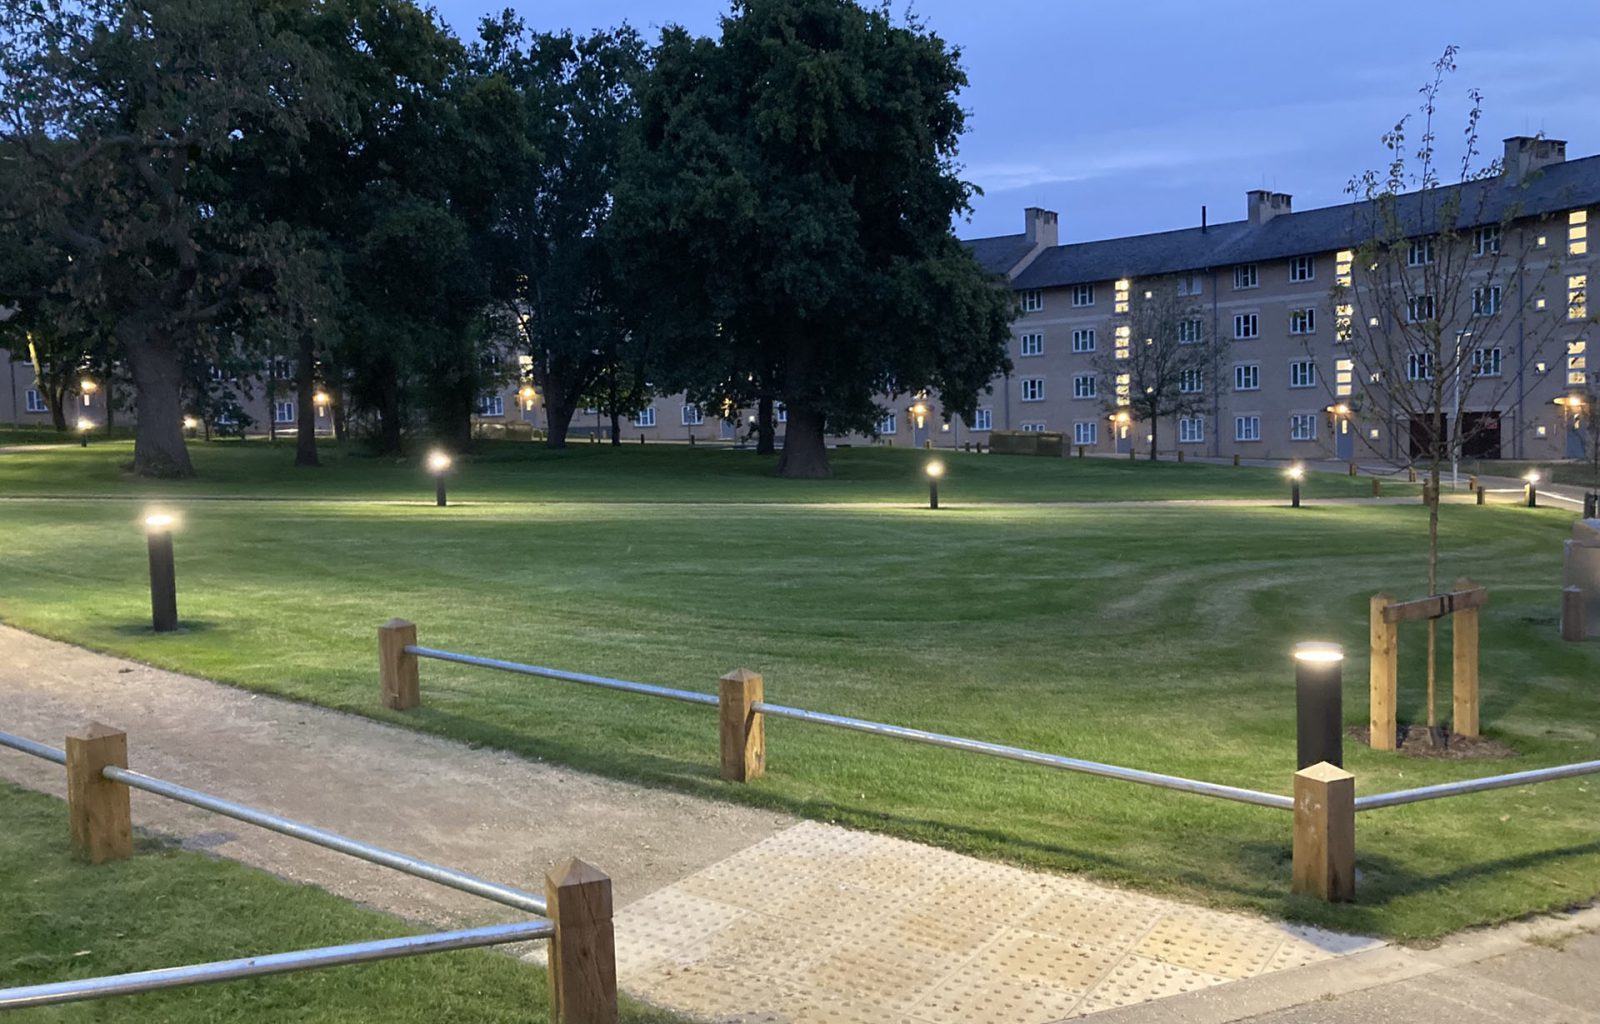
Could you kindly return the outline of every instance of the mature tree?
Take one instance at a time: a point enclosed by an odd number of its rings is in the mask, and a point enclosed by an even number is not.
[[[49,410],[53,427],[62,433],[72,426],[68,421],[67,396],[86,374],[93,323],[81,323],[75,328],[52,287],[70,266],[69,254],[46,236],[27,236],[0,228],[0,304],[8,313],[0,323],[0,343],[15,361],[26,362],[34,376],[34,385]],[[0,175],[14,166],[13,162],[0,157]]]
[[[965,210],[975,189],[959,178],[954,157],[965,119],[956,94],[967,82],[957,51],[912,16],[898,23],[885,8],[864,9],[848,0],[736,0],[715,41],[668,28],[654,52],[654,68],[640,99],[641,120],[618,191],[611,233],[632,293],[627,309],[650,316],[664,365],[678,372],[657,385],[702,388],[741,374],[774,373],[758,385],[787,405],[787,431],[778,472],[789,477],[825,477],[830,472],[823,440],[828,430],[872,429],[879,394],[936,389],[949,410],[970,415],[980,390],[1008,366],[1005,350],[1014,300],[984,273],[950,230],[952,216]]]
[[[1341,354],[1351,362],[1351,407],[1401,441],[1386,453],[1401,464],[1423,466],[1428,513],[1427,593],[1438,592],[1441,470],[1482,434],[1503,429],[1505,403],[1519,395],[1533,366],[1559,351],[1559,333],[1588,318],[1581,291],[1569,296],[1561,265],[1564,248],[1541,248],[1534,237],[1550,229],[1530,221],[1521,205],[1522,174],[1498,160],[1483,161],[1479,149],[1480,93],[1469,90],[1460,164],[1448,179],[1437,152],[1436,118],[1446,77],[1456,69],[1454,47],[1436,63],[1432,79],[1422,88],[1417,138],[1411,138],[1413,117],[1402,118],[1383,138],[1392,158],[1385,172],[1370,171],[1353,180],[1348,189],[1358,201],[1350,261],[1337,267],[1333,297]],[[1429,620],[1427,725],[1436,727],[1436,622]]]
[[[180,396],[184,358],[196,339],[262,281],[286,249],[281,228],[244,215],[227,181],[213,171],[229,150],[256,131],[302,138],[308,121],[319,117],[327,91],[326,62],[274,16],[279,5],[245,0],[63,0],[53,3],[7,4],[0,15],[0,142],[17,154],[21,186],[2,198],[14,228],[52,237],[71,250],[74,259],[57,286],[65,301],[106,321],[136,386],[138,413],[134,469],[144,474],[187,475],[193,471],[182,437]]]
[[[614,266],[600,236],[612,210],[612,196],[623,140],[637,114],[635,89],[644,69],[644,46],[632,28],[597,31],[587,36],[530,33],[510,12],[481,25],[482,42],[473,52],[479,73],[503,80],[515,95],[514,136],[504,147],[503,178],[497,182],[490,254],[500,322],[516,333],[520,349],[532,357],[531,377],[545,404],[548,447],[563,448],[575,409],[608,376],[615,388],[637,362],[641,339],[627,331],[617,312]],[[613,412],[620,415],[628,403],[612,403]]]
[[[1161,418],[1202,414],[1208,407],[1209,380],[1220,360],[1222,340],[1208,337],[1201,308],[1180,292],[1176,278],[1160,278],[1141,283],[1139,295],[1130,298],[1128,320],[1117,328],[1127,332],[1114,338],[1111,348],[1098,350],[1091,361],[1100,382],[1103,405],[1109,413],[1126,412],[1150,428],[1150,460],[1156,460]]]

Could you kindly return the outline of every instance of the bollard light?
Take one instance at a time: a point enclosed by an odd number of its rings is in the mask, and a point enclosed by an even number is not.
[[[1297,769],[1303,769],[1323,761],[1342,768],[1342,674],[1343,650],[1339,644],[1321,642],[1298,643],[1294,648],[1297,724]]]
[[[1540,479],[1540,474],[1536,471],[1531,471],[1525,475],[1525,504],[1527,508],[1537,508],[1537,484]]]
[[[80,446],[86,448],[88,444],[89,435],[94,426],[93,421],[87,418],[79,418],[76,423],[76,427],[80,435]]]
[[[942,462],[936,460],[928,463],[924,469],[929,481],[929,508],[935,510],[939,509],[938,483],[944,472],[944,466]]]
[[[1291,508],[1299,508],[1301,504],[1301,482],[1304,476],[1304,469],[1302,465],[1296,464],[1289,468],[1287,474],[1291,482]]]
[[[176,524],[176,517],[165,513],[146,514],[143,522],[147,535],[153,628],[157,632],[175,631],[178,627],[172,530]]]
[[[436,507],[445,507],[447,503],[445,476],[452,465],[453,461],[449,455],[441,451],[434,451],[427,456],[427,466],[436,478]]]

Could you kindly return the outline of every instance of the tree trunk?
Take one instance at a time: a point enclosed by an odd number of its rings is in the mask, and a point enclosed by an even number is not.
[[[798,407],[790,402],[784,445],[778,463],[778,472],[781,477],[793,479],[825,479],[831,477],[824,437],[825,431],[825,417],[814,409]]]
[[[341,446],[345,443],[348,433],[348,425],[346,408],[342,392],[336,389],[330,389],[330,414],[332,418],[335,442]]]
[[[576,411],[576,397],[565,378],[552,366],[547,366],[543,382],[547,423],[546,448],[557,450],[565,449],[572,419]]]
[[[195,472],[182,436],[181,363],[176,346],[170,342],[144,336],[128,337],[125,333],[121,340],[133,378],[137,411],[133,468],[137,475],[157,477],[190,477]]]
[[[757,454],[769,455],[775,453],[775,431],[774,402],[771,394],[763,394],[758,399],[758,429]]]
[[[65,412],[65,394],[57,389],[48,387],[41,382],[39,386],[41,393],[45,400],[51,419],[53,428],[57,433],[65,433],[68,428]]]
[[[298,467],[316,467],[320,465],[316,441],[315,372],[315,346],[313,337],[308,333],[303,333],[298,341],[296,370],[297,420],[296,451],[294,465]]]
[[[1159,417],[1153,415],[1150,419],[1150,449],[1148,457],[1150,461],[1157,461],[1159,429]]]

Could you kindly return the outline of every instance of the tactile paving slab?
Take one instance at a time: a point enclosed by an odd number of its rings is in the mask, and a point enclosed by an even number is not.
[[[1183,904],[1065,877],[1030,872],[900,840],[807,821],[622,908],[615,917],[619,980],[625,990],[650,1002],[723,1024],[1047,1024],[1373,948],[1381,942]]]

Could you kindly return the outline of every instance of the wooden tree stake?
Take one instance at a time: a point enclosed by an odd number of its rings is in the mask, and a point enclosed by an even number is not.
[[[1371,481],[1371,485],[1372,497],[1376,498],[1381,496],[1381,481],[1375,477]]]
[[[416,645],[416,628],[413,623],[399,619],[392,619],[378,629],[381,698],[384,706],[391,709],[404,710],[416,707],[420,702],[418,658],[404,648]]]
[[[1456,734],[1472,737],[1478,736],[1480,727],[1479,714],[1479,609],[1475,606],[1456,609],[1451,615],[1453,657],[1452,676],[1453,706],[1452,729]],[[1455,588],[1457,592],[1474,590],[1478,587],[1471,579],[1463,577],[1456,580]]]
[[[722,676],[719,683],[721,777],[727,781],[746,782],[765,774],[764,716],[753,709],[753,705],[764,700],[763,676],[745,669],[739,669]]]
[[[1292,892],[1309,894],[1330,902],[1351,901],[1355,896],[1355,838],[1354,775],[1326,762],[1321,762],[1296,773],[1294,780],[1294,820],[1292,866]]]
[[[548,916],[555,926],[555,934],[548,943],[548,969],[553,1024],[616,1024],[618,1015],[611,879],[600,870],[578,859],[572,859],[546,873],[545,886]]]
[[[1395,750],[1397,723],[1398,623],[1389,622],[1383,611],[1395,600],[1385,593],[1372,596],[1370,603],[1369,722],[1369,744],[1372,750]]]
[[[67,794],[72,845],[77,853],[93,864],[130,857],[132,853],[132,832],[129,788],[125,785],[105,779],[101,772],[105,766],[127,767],[127,740],[124,732],[99,723],[92,723],[84,729],[66,737]]]
[[[1586,640],[1586,616],[1585,596],[1581,588],[1574,586],[1567,586],[1562,593],[1561,616],[1561,636],[1564,641],[1579,642]]]

